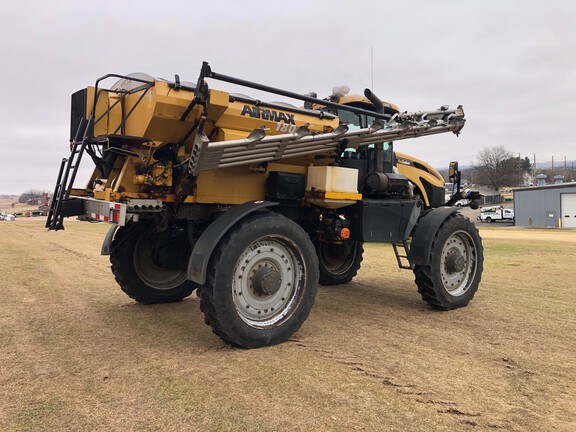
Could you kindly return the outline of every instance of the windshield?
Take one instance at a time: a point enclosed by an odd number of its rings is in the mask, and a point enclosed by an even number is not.
[[[346,124],[349,128],[349,130],[357,130],[357,129],[370,127],[375,120],[375,117],[369,115],[359,114],[348,111],[342,110],[338,110],[338,116],[342,124]],[[384,122],[385,127],[389,127],[388,123]]]
[[[363,114],[359,114],[344,110],[338,110],[338,116],[341,123],[347,125],[350,131],[358,130],[362,128],[368,128],[376,119],[372,116]],[[345,158],[361,158],[369,161],[371,167],[374,163],[374,144],[371,144],[366,147],[360,149],[350,148],[346,148],[342,156]],[[392,142],[383,142],[384,158],[385,172],[392,172],[393,160],[393,147]],[[390,127],[387,121],[383,125],[386,128]],[[355,155],[360,151],[361,155]]]

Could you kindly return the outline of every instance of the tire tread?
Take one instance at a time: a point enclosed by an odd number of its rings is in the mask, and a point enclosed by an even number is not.
[[[468,221],[465,217],[458,213],[453,213],[444,220],[436,232],[432,241],[430,256],[428,265],[415,265],[414,270],[415,280],[419,293],[424,301],[432,308],[438,310],[447,311],[466,306],[472,299],[477,291],[483,266],[483,250],[480,238],[476,227],[472,226],[479,240],[477,254],[477,266],[478,278],[477,282],[470,287],[468,292],[458,299],[460,301],[450,302],[443,297],[442,292],[444,289],[439,281],[435,284],[432,265],[435,261],[433,256],[440,235],[447,225],[454,223],[453,221],[460,219]]]

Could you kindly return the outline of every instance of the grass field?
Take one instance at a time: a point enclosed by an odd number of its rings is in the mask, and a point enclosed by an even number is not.
[[[234,431],[576,431],[576,232],[481,227],[486,256],[484,278],[477,296],[467,308],[446,313],[431,311],[419,298],[411,272],[398,269],[389,246],[369,245],[358,277],[348,285],[321,288],[309,320],[290,341],[279,346],[249,351],[230,348],[220,341],[203,322],[195,295],[177,304],[140,306],[122,294],[110,274],[108,259],[98,254],[107,225],[69,222],[64,232],[44,232],[42,219],[0,222],[0,268],[2,272],[0,303],[0,431],[100,430],[104,431],[183,430]]]

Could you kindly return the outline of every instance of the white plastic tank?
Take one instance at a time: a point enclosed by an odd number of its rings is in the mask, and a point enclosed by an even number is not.
[[[314,189],[319,191],[328,192],[353,193],[358,193],[357,184],[358,186],[358,170],[353,168],[338,167],[332,166],[311,166],[308,168],[307,183],[306,189],[310,190]]]

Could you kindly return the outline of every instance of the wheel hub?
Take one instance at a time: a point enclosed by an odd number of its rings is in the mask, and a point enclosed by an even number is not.
[[[467,232],[461,230],[454,233],[447,239],[441,253],[440,264],[440,276],[444,287],[449,294],[453,296],[460,296],[466,293],[470,287],[470,283],[473,279],[476,266],[475,262],[476,256],[473,242],[470,236]]]
[[[465,268],[466,262],[465,257],[461,254],[454,250],[446,256],[445,267],[447,272],[452,273],[460,272]]]
[[[267,296],[275,294],[280,288],[282,284],[281,274],[275,269],[268,267],[263,267],[256,270],[252,278],[252,287],[258,294]]]
[[[248,246],[240,256],[234,270],[234,276],[232,288],[235,307],[241,319],[249,325],[256,328],[269,327],[282,320],[291,312],[293,305],[297,298],[301,276],[301,265],[298,257],[290,247],[290,240],[277,236],[258,240]]]
[[[181,257],[175,258],[173,254],[163,245],[159,244],[158,237],[154,235],[152,229],[150,228],[140,234],[140,238],[136,242],[133,251],[133,261],[134,269],[141,280],[150,287],[156,290],[169,290],[177,287],[185,282],[187,278],[186,268],[182,257],[188,257],[190,252],[180,243],[173,243],[170,247],[175,248],[175,244],[180,247],[176,248],[181,252]]]

